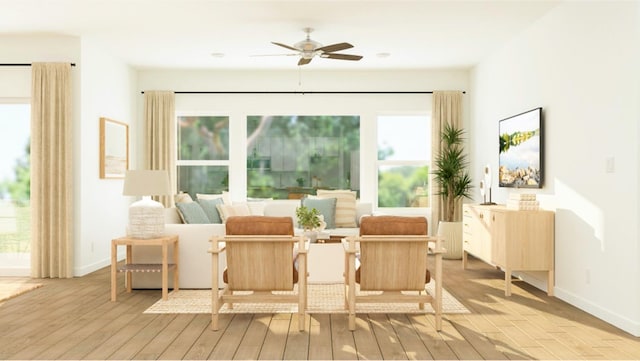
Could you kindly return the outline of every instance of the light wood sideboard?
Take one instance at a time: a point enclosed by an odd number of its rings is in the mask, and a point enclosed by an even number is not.
[[[511,279],[512,271],[547,271],[547,292],[549,296],[553,296],[554,282],[554,212],[545,210],[515,210],[509,209],[502,205],[487,205],[465,204],[463,208],[463,268],[467,268],[467,255],[471,254],[485,262],[497,266],[505,272],[505,296],[511,296]]]

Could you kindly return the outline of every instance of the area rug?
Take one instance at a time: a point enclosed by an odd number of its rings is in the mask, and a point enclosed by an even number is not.
[[[38,283],[34,283],[32,279],[27,278],[17,277],[0,277],[0,302],[7,300],[42,286],[42,284]]]
[[[147,309],[143,313],[211,313],[211,294],[209,290],[181,290],[170,293],[166,301],[160,300]],[[308,308],[307,313],[346,313],[344,306],[344,284],[309,284],[308,289]],[[424,310],[420,310],[416,303],[398,304],[374,303],[356,304],[356,313],[434,313],[433,309],[429,304],[425,304]],[[297,313],[297,304],[273,304],[251,303],[236,303],[232,309],[228,309],[226,305],[221,308],[220,313]],[[443,289],[443,313],[470,313],[470,311],[448,292]],[[429,294],[433,294],[433,288],[428,284],[426,289]]]

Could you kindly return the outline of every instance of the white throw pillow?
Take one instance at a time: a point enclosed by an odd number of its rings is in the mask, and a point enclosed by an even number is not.
[[[215,206],[218,210],[222,223],[226,223],[226,221],[229,217],[236,216],[247,216],[251,215],[250,210],[246,203],[238,203],[233,205],[227,204],[219,204]]]
[[[336,198],[335,224],[336,228],[357,228],[356,219],[357,212],[356,209],[356,198],[357,192],[349,190],[324,190],[318,189],[317,194],[318,198]]]
[[[181,193],[174,195],[174,202],[177,203],[188,203],[193,202],[193,200],[189,193]]]
[[[250,201],[246,203],[250,211],[250,215],[264,216],[264,211],[266,206],[266,202],[260,201]]]
[[[196,196],[198,200],[203,199],[213,199],[222,198],[224,205],[228,205],[232,204],[231,198],[229,192],[225,191],[224,191],[220,194],[203,194],[197,193]]]

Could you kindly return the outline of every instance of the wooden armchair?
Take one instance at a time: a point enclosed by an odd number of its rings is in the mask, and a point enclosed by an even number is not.
[[[298,303],[299,330],[303,332],[305,325],[305,312],[307,301],[307,290],[306,249],[304,237],[294,237],[293,224],[291,217],[242,216],[229,218],[226,223],[226,236],[217,236],[212,238],[212,247],[209,251],[212,256],[212,330],[218,330],[218,313],[223,304],[228,302],[228,307],[233,307],[233,303]],[[226,286],[221,292],[219,288],[218,266],[220,253],[225,249],[227,266],[223,276]],[[275,294],[271,291],[292,291],[296,282],[299,290],[294,294]],[[254,291],[251,293],[233,294],[236,291]]]
[[[349,330],[355,330],[355,303],[418,303],[420,309],[424,309],[424,303],[430,303],[435,311],[436,328],[439,332],[442,327],[442,254],[444,250],[439,239],[427,236],[427,222],[424,217],[370,216],[361,219],[359,237],[347,237],[343,242],[345,250],[345,306],[349,313]],[[427,255],[429,248],[435,255],[434,279],[435,285],[435,295],[428,295],[425,290],[425,285],[431,281],[431,275],[427,267]],[[382,291],[382,294],[369,294],[356,292],[356,283],[360,284],[360,291]],[[404,294],[400,291],[419,291]],[[433,242],[430,248],[429,242]]]

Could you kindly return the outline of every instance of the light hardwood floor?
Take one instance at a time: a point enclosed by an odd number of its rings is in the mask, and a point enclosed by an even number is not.
[[[347,331],[347,315],[307,314],[307,331],[298,333],[296,315],[247,314],[221,315],[221,332],[210,331],[210,315],[194,315],[142,314],[144,310],[160,298],[161,290],[125,292],[120,290],[117,302],[110,302],[109,269],[105,268],[84,277],[65,280],[43,280],[44,286],[0,304],[0,359],[347,359],[640,359],[640,340],[522,282],[514,282],[513,296],[504,297],[503,273],[471,257],[468,270],[462,271],[460,261],[445,261],[444,287],[471,310],[472,314],[448,314],[444,315],[443,332],[434,331],[432,315],[378,314],[358,315],[356,332]]]

